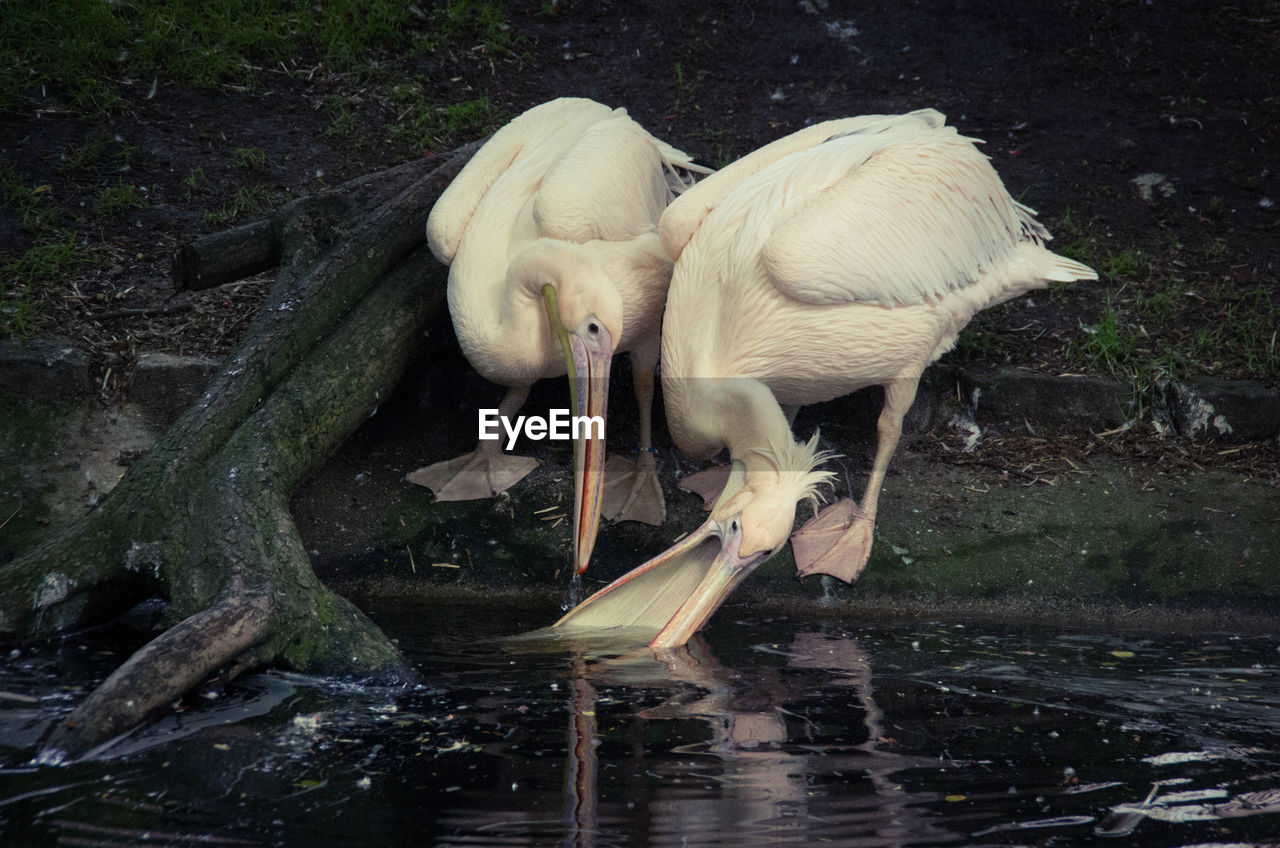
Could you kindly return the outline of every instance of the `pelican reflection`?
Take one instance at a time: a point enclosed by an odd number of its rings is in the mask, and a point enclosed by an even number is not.
[[[677,841],[684,837],[716,842],[766,839],[769,844],[812,840],[815,834],[870,839],[866,844],[895,844],[899,837],[929,833],[942,840],[955,838],[921,820],[893,774],[920,762],[885,749],[885,717],[874,697],[871,658],[848,634],[798,633],[788,645],[757,646],[761,661],[723,664],[701,636],[673,649],[644,648],[612,656],[574,654],[569,661],[569,713],[565,786],[567,845],[592,846],[613,832],[601,801],[601,775],[613,764],[634,778],[621,787],[606,779],[606,807],[618,822],[617,795],[624,797],[631,832],[641,818],[651,842]],[[813,691],[830,691],[832,685],[847,687],[852,696],[845,704],[825,704],[820,717],[809,716]],[[632,711],[633,722],[617,714],[615,691],[623,691],[631,703],[662,701]],[[601,750],[630,752],[631,763],[602,763]],[[598,709],[620,718],[602,728]],[[833,738],[831,725],[833,709],[844,735]]]

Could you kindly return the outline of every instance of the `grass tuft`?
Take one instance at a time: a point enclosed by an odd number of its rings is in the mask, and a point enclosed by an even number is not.
[[[400,118],[390,128],[389,139],[392,143],[416,150],[423,149],[434,150],[450,147],[464,139],[473,138],[493,131],[507,119],[505,113],[492,105],[487,97],[441,106],[434,105],[426,96],[421,86],[416,83],[403,83],[393,87],[389,95],[399,111]]]
[[[29,337],[35,333],[40,295],[49,285],[60,281],[74,268],[86,262],[86,257],[76,248],[76,233],[65,233],[54,239],[40,242],[32,246],[23,254],[0,265],[0,336]]]
[[[58,240],[39,243],[29,248],[23,255],[0,266],[0,276],[20,287],[45,284],[59,280],[72,268],[85,261],[77,250],[75,233],[68,233]]]
[[[305,63],[340,73],[372,74],[384,63],[441,50],[481,51],[490,59],[513,56],[521,40],[512,34],[502,3],[491,0],[443,0],[425,13],[414,0],[327,0],[323,3],[289,2],[216,3],[205,0],[169,0],[25,2],[0,0],[0,113],[28,102],[54,100],[82,114],[97,115],[126,109],[126,83],[142,82],[132,90],[146,90],[156,79],[203,89],[229,84],[258,86],[264,69]]]
[[[206,228],[217,229],[237,220],[260,215],[278,206],[284,200],[281,195],[261,185],[252,185],[239,187],[230,200],[218,209],[206,211],[202,221]]]
[[[267,157],[265,151],[256,147],[238,148],[233,150],[231,158],[234,166],[253,171],[265,171],[267,167]]]
[[[60,2],[4,2],[0,22],[0,95],[0,112],[12,109],[24,100],[55,96],[74,110],[91,115],[116,111],[127,105],[120,93],[124,81],[160,79],[204,89],[227,83],[254,85],[263,67],[293,61],[302,55],[340,72],[364,72],[380,55],[413,53],[431,47],[423,32],[426,17],[410,0],[327,0],[322,4],[292,2],[213,3],[202,0],[136,0],[118,3],[99,0],[64,0]],[[488,2],[449,3],[444,17],[454,29],[493,27],[504,22],[500,6]]]
[[[203,168],[197,166],[188,172],[181,182],[182,190],[188,200],[211,190],[212,185]]]
[[[1136,348],[1136,336],[1123,319],[1109,294],[1096,325],[1090,327],[1082,327],[1083,335],[1069,344],[1068,349],[1097,369],[1105,371],[1115,376],[1121,375],[1124,367],[1131,362]]]
[[[108,219],[117,217],[128,211],[149,207],[149,199],[141,192],[137,186],[118,180],[117,185],[105,187],[96,197],[93,204],[92,211],[97,218]]]

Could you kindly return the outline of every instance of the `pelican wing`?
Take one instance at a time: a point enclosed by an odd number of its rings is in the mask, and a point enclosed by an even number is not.
[[[902,115],[870,115],[839,119],[819,123],[778,139],[754,151],[702,180],[675,200],[664,213],[660,225],[660,233],[664,249],[673,262],[677,259],[709,213],[723,202],[738,187],[763,170],[789,155],[813,148],[832,138],[855,134],[870,137],[890,133],[916,132],[943,126],[946,117],[932,109],[921,109]]]
[[[682,183],[676,182],[674,168],[698,169],[685,154],[654,138],[620,108],[589,126],[549,170],[534,199],[534,216],[542,236],[579,243],[597,239],[616,241],[631,239],[655,229],[658,219]]]
[[[773,208],[780,210],[761,249],[762,263],[775,285],[793,299],[817,305],[859,302],[898,305],[918,303],[977,281],[980,272],[1000,262],[1024,240],[1044,241],[1049,235],[1032,217],[1034,213],[1011,198],[989,163],[971,141],[943,127],[869,150],[866,140],[855,135],[837,137],[783,164],[789,170],[771,175],[785,196]]]
[[[434,255],[445,264],[452,263],[470,223],[485,197],[504,175],[516,168],[528,169],[532,180],[536,182],[565,150],[592,124],[609,118],[615,111],[606,106],[583,98],[559,98],[529,109],[499,129],[477,152],[440,196],[429,214],[426,230],[428,243]]]

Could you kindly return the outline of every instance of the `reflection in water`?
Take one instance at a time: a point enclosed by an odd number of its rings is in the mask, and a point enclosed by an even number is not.
[[[832,623],[725,619],[683,650],[662,654],[612,645],[507,646],[506,636],[529,629],[516,610],[439,609],[380,620],[420,667],[421,685],[392,689],[271,672],[246,680],[216,700],[194,699],[184,711],[102,752],[103,759],[53,769],[31,763],[40,734],[84,696],[93,678],[68,664],[84,652],[32,651],[0,666],[0,782],[0,841],[4,846],[141,842],[164,833],[172,844],[566,846],[837,844],[859,846],[981,845],[1272,846],[1280,829],[1280,674],[1276,639],[1149,639],[1091,634],[1029,633],[923,624],[850,631]]]
[[[585,677],[585,662],[580,655],[570,658],[571,674],[569,679],[570,695],[565,791],[567,801],[565,819],[573,846],[593,846],[597,830],[597,755],[596,690]]]
[[[648,802],[650,834],[657,840],[773,844],[811,841],[819,831],[856,831],[876,837],[862,844],[907,844],[927,836],[936,843],[956,839],[922,819],[916,806],[923,798],[909,796],[890,776],[917,761],[878,750],[885,716],[874,700],[870,659],[854,639],[802,631],[784,651],[772,646],[768,651],[786,658],[786,668],[834,673],[832,685],[851,688],[855,700],[842,706],[861,717],[866,737],[850,745],[817,747],[809,744],[806,719],[787,710],[787,704],[806,694],[798,689],[813,681],[811,677],[779,674],[748,675],[720,664],[702,637],[674,649],[643,648],[618,657],[587,660],[579,653],[570,658],[570,710],[566,762],[567,822],[573,846],[597,845],[599,813],[596,690],[594,683],[666,691],[681,683],[678,693],[637,715],[650,723],[696,719],[707,727],[707,739],[672,747],[671,753],[715,759],[715,763],[661,760],[652,773],[659,781]],[[833,808],[827,796],[811,810],[815,782],[830,775],[864,775],[872,790],[851,791]],[[711,791],[688,787],[683,781],[692,774],[710,781]]]

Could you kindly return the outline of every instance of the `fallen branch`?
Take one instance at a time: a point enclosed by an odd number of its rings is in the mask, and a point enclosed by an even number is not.
[[[124,733],[198,684],[206,675],[263,639],[271,625],[271,604],[269,596],[246,594],[238,581],[234,590],[220,601],[173,626],[136,652],[77,706],[68,719],[58,724],[45,743],[42,761],[55,764],[64,760],[69,753],[82,753],[100,740],[107,740]]]

